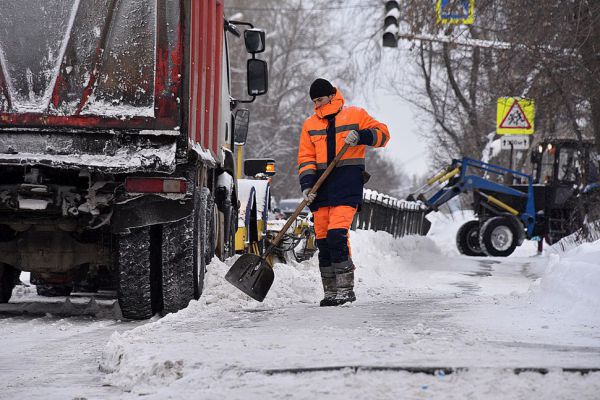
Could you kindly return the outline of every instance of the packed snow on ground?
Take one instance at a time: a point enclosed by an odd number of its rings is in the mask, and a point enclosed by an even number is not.
[[[100,367],[106,384],[151,398],[320,398],[489,398],[597,398],[600,382],[600,373],[581,374],[564,372],[560,368],[600,368],[599,299],[600,272],[596,261],[600,255],[600,242],[587,245],[561,255],[549,249],[542,255],[536,255],[536,242],[526,242],[512,258],[469,258],[458,255],[453,240],[458,227],[473,215],[459,212],[449,216],[439,213],[433,216],[433,227],[428,237],[395,238],[384,232],[358,231],[351,234],[358,300],[351,305],[334,308],[318,308],[322,292],[316,257],[304,263],[276,264],[274,284],[263,304],[250,299],[223,279],[233,260],[223,263],[215,259],[208,267],[204,295],[184,310],[126,332],[113,334],[102,353]],[[403,371],[404,366],[465,368],[448,375],[439,372],[433,375]],[[550,373],[527,372],[513,373],[516,368],[548,368]]]

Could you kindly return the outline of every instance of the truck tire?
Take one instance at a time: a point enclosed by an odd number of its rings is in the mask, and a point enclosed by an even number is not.
[[[12,295],[12,292],[18,281],[18,278],[20,274],[20,271],[7,264],[0,263],[0,303],[8,303]]]
[[[480,230],[479,239],[482,251],[489,256],[502,257],[506,257],[513,253],[517,245],[519,237],[517,229],[514,222],[510,218],[499,216],[501,217],[494,217],[484,222]]]
[[[216,208],[214,196],[206,189],[207,193],[206,212],[206,218],[205,222],[207,235],[205,237],[205,265],[209,265],[216,252],[217,228],[218,225],[215,219],[218,215],[218,209]]]
[[[160,267],[151,261],[152,231],[156,231],[156,227],[143,227],[145,228],[132,229],[130,234],[119,236],[117,240],[116,251],[116,263],[118,267],[118,278],[117,297],[124,318],[140,320],[152,317],[155,313],[160,311],[160,287],[155,284],[160,281],[160,277],[156,273],[156,269]]]
[[[479,221],[473,220],[474,221],[469,221],[462,225],[459,229],[456,236],[456,243],[458,251],[462,254],[468,256],[485,256],[486,254],[482,251],[479,239]]]
[[[235,255],[235,236],[237,228],[237,210],[232,206],[225,208],[224,212],[223,241],[222,262],[229,258]]]
[[[192,214],[181,220],[163,225],[162,240],[162,277],[163,313],[176,312],[186,307],[191,300],[199,298],[202,292],[205,269],[205,254],[206,208],[209,190],[196,190],[194,196],[194,208]]]

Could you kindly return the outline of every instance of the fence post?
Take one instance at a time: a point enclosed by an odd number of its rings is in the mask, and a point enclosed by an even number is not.
[[[393,235],[394,231],[395,207],[396,209],[397,200],[393,199],[392,202],[389,215],[389,227],[390,225],[389,233]]]
[[[366,196],[363,192],[363,202],[361,212],[355,215],[351,225],[352,230],[360,229],[376,231],[384,231],[391,234],[395,238],[410,235],[424,235],[423,231],[425,216],[425,210],[420,203],[402,201],[390,196],[371,191]]]

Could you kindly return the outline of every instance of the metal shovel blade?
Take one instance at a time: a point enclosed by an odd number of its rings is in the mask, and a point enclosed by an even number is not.
[[[266,296],[274,280],[274,276],[273,269],[260,256],[253,254],[243,254],[231,267],[225,276],[225,279],[237,288],[255,300],[262,302]]]

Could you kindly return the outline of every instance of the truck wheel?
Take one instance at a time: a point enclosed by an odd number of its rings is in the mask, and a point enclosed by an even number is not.
[[[73,286],[65,284],[37,284],[36,287],[36,291],[39,296],[52,297],[69,296],[73,290]]]
[[[460,253],[469,256],[485,256],[486,254],[482,251],[479,240],[479,221],[475,220],[467,222],[460,227],[457,233],[456,242],[457,247]]]
[[[132,319],[148,319],[160,310],[160,286],[155,283],[160,283],[160,276],[156,274],[159,265],[151,262],[151,234],[157,232],[157,227],[143,227],[145,228],[132,229],[130,234],[117,237],[116,253],[118,270],[118,278],[117,297],[124,318]]]
[[[229,210],[226,210],[227,214],[225,220],[224,244],[223,259],[226,259],[234,256],[236,251],[235,246],[235,237],[237,229],[237,217],[238,219],[237,211],[234,207],[230,207]]]
[[[216,251],[217,228],[218,224],[216,220],[218,213],[218,209],[216,208],[214,196],[206,189],[207,193],[206,212],[206,218],[205,223],[207,235],[205,237],[205,265],[208,265],[211,261]]]
[[[163,309],[164,313],[176,312],[186,307],[191,300],[199,298],[203,288],[200,282],[204,281],[205,263],[206,209],[208,190],[196,190],[194,196],[194,209],[191,215],[181,220],[163,225],[162,244],[162,277]]]
[[[9,265],[0,263],[0,303],[8,303],[12,295],[12,292],[18,281],[20,271],[16,269]]]
[[[506,257],[513,253],[517,245],[519,236],[517,229],[513,221],[506,217],[493,217],[484,223],[480,230],[479,237],[479,241],[483,252],[489,256]]]

